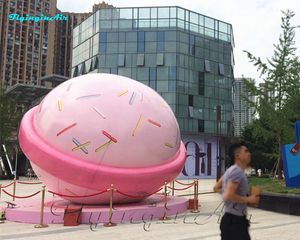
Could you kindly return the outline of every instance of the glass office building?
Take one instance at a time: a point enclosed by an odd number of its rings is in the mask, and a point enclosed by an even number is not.
[[[169,103],[177,118],[183,137],[190,138],[203,138],[202,151],[206,149],[205,144],[215,138],[217,133],[216,106],[221,106],[221,112],[220,133],[224,137],[233,135],[233,111],[232,92],[234,59],[233,54],[234,41],[231,24],[226,23],[180,7],[141,7],[137,8],[118,8],[100,9],[75,28],[73,32],[72,75],[73,77],[92,72],[111,73],[126,76],[144,83],[157,91]]]

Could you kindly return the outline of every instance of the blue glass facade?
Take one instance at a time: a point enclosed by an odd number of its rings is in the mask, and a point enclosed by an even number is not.
[[[226,135],[232,135],[232,89],[234,60],[233,55],[233,37],[231,25],[221,21],[178,7],[152,7],[148,8],[124,8],[100,9],[74,29],[73,38],[72,73],[75,76],[91,72],[98,72],[118,74],[135,79],[149,86],[159,92],[170,105],[176,116],[182,132],[186,134],[207,134],[211,136],[216,134],[216,106],[221,104],[221,134]]]

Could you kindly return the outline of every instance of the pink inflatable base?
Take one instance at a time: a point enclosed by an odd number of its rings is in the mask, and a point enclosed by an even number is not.
[[[91,224],[104,223],[108,222],[109,216],[109,207],[104,205],[82,205],[71,203],[69,201],[58,198],[54,199],[50,197],[45,200],[44,217],[43,224],[64,224],[64,212],[66,208],[78,207],[82,206],[82,210],[81,223],[86,224]],[[115,204],[113,208],[112,222],[117,223],[123,223],[137,221],[147,221],[156,220],[164,216],[165,211],[164,204],[164,196],[161,194],[156,194],[138,203],[124,204]],[[40,200],[34,200],[16,201],[17,206],[14,208],[6,208],[6,219],[9,221],[34,224],[40,224]],[[188,207],[188,199],[183,197],[169,196],[167,199],[167,216],[172,216],[186,212]]]

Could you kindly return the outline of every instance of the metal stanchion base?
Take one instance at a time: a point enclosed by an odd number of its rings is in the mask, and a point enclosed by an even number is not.
[[[159,218],[159,220],[170,220],[171,218],[166,216],[162,216],[164,217]]]
[[[108,222],[109,223],[104,223],[103,226],[106,227],[110,227],[117,226],[117,224],[116,223]]]
[[[2,224],[6,222],[4,220],[0,220],[0,224]]]
[[[45,228],[49,226],[46,224],[38,224],[33,227],[38,228]]]
[[[199,213],[201,211],[197,209],[194,210],[191,210],[191,213]]]

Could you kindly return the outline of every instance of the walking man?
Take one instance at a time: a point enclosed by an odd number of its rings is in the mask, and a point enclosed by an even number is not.
[[[231,167],[227,169],[225,173],[214,186],[214,191],[221,193],[224,201],[225,213],[222,218],[220,226],[221,234],[221,240],[250,240],[250,237],[248,229],[249,227],[249,222],[246,217],[247,217],[247,204],[258,204],[259,200],[259,196],[252,195],[248,196],[248,183],[247,178],[244,171],[249,165],[251,160],[251,155],[249,151],[248,147],[246,143],[240,142],[232,145],[229,149],[229,157],[235,163]]]

